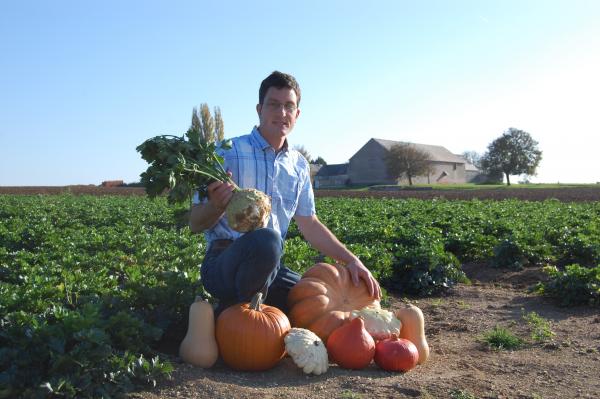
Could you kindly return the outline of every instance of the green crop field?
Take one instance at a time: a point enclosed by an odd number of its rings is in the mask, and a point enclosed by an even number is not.
[[[173,369],[167,357],[160,352],[166,341],[179,342],[186,327],[188,307],[196,295],[203,294],[199,270],[204,250],[203,235],[194,235],[179,222],[182,209],[168,206],[163,197],[152,202],[144,197],[76,196],[67,194],[54,196],[0,195],[0,398],[25,397],[45,397],[51,394],[73,397],[110,397],[129,391],[139,384],[154,384]],[[550,295],[559,287],[569,269],[583,278],[577,291],[567,298],[572,303],[600,304],[600,202],[565,203],[554,200],[533,202],[513,200],[493,201],[471,200],[467,201],[346,198],[318,198],[317,211],[322,221],[361,258],[392,295],[435,295],[466,279],[460,267],[465,262],[483,262],[488,266],[512,269],[545,264],[555,281],[540,290]],[[286,240],[284,263],[300,273],[321,258],[300,236],[293,224]]]

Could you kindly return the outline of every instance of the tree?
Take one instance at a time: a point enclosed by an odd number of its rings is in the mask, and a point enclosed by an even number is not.
[[[200,134],[202,129],[201,126],[201,122],[199,116],[198,111],[196,107],[193,108],[190,130],[196,133]]]
[[[310,164],[312,162],[312,158],[310,154],[306,148],[302,145],[297,145],[293,147],[296,151],[300,152],[304,157]]]
[[[465,160],[473,165],[479,169],[481,169],[481,161],[482,155],[475,151],[464,151],[461,155]]]
[[[200,105],[200,116],[202,124],[201,125],[201,136],[205,142],[215,142],[215,135],[214,120],[212,116],[209,107],[205,102]]]
[[[502,173],[506,176],[507,185],[510,185],[510,175],[519,175],[521,174],[534,175],[538,165],[542,158],[542,152],[537,148],[538,142],[533,139],[530,134],[524,131],[511,127],[489,145],[488,150],[481,159],[481,167],[490,175]]]
[[[216,140],[220,141],[224,140],[224,123],[222,117],[221,111],[219,107],[214,107],[214,128],[215,132],[214,133]]]
[[[385,161],[388,173],[392,177],[399,180],[402,176],[406,176],[409,182],[409,185],[412,185],[412,178],[415,177],[429,174],[431,169],[429,160],[431,157],[429,153],[418,149],[412,145],[405,143],[393,145],[385,156],[384,162]]]
[[[321,156],[319,156],[311,163],[324,166],[328,164],[327,163]]]
[[[222,141],[224,138],[224,123],[222,117],[221,111],[219,107],[214,107],[214,117],[211,115],[209,107],[206,103],[202,103],[199,111],[195,106],[193,109],[191,123],[191,125],[188,131],[197,134],[202,141],[209,142]]]

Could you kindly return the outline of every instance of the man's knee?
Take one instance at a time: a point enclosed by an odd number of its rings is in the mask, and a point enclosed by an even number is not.
[[[278,263],[283,253],[283,240],[278,232],[269,228],[263,228],[247,233],[251,239],[252,251],[262,259],[268,259]]]

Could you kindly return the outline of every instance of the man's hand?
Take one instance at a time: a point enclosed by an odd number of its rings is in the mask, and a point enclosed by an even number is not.
[[[369,271],[359,259],[342,244],[339,241],[327,227],[323,225],[315,215],[307,216],[296,216],[294,218],[300,231],[306,240],[316,249],[323,254],[332,258],[341,263],[345,264],[349,271],[353,282],[357,287],[360,282],[360,278],[364,280],[371,296],[377,299],[381,299],[381,290],[378,283]]]
[[[355,286],[359,285],[360,279],[364,280],[371,296],[375,297],[378,301],[381,297],[381,289],[377,280],[373,277],[371,273],[363,264],[357,257],[354,260],[346,264],[346,267],[349,271],[353,282]]]
[[[190,217],[190,230],[194,233],[199,233],[214,226],[222,216],[228,203],[233,195],[234,184],[215,181],[207,186],[208,201],[196,205],[192,207]]]
[[[212,206],[218,211],[223,212],[231,199],[233,195],[234,187],[236,187],[232,184],[227,182],[216,181],[211,183],[207,186],[208,199]],[[227,173],[231,176],[231,172]]]

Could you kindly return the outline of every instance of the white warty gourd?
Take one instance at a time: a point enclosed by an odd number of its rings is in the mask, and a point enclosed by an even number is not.
[[[326,347],[320,338],[310,330],[299,328],[292,328],[284,338],[286,350],[296,365],[303,369],[304,373],[311,374],[320,375],[328,370],[328,357]]]

